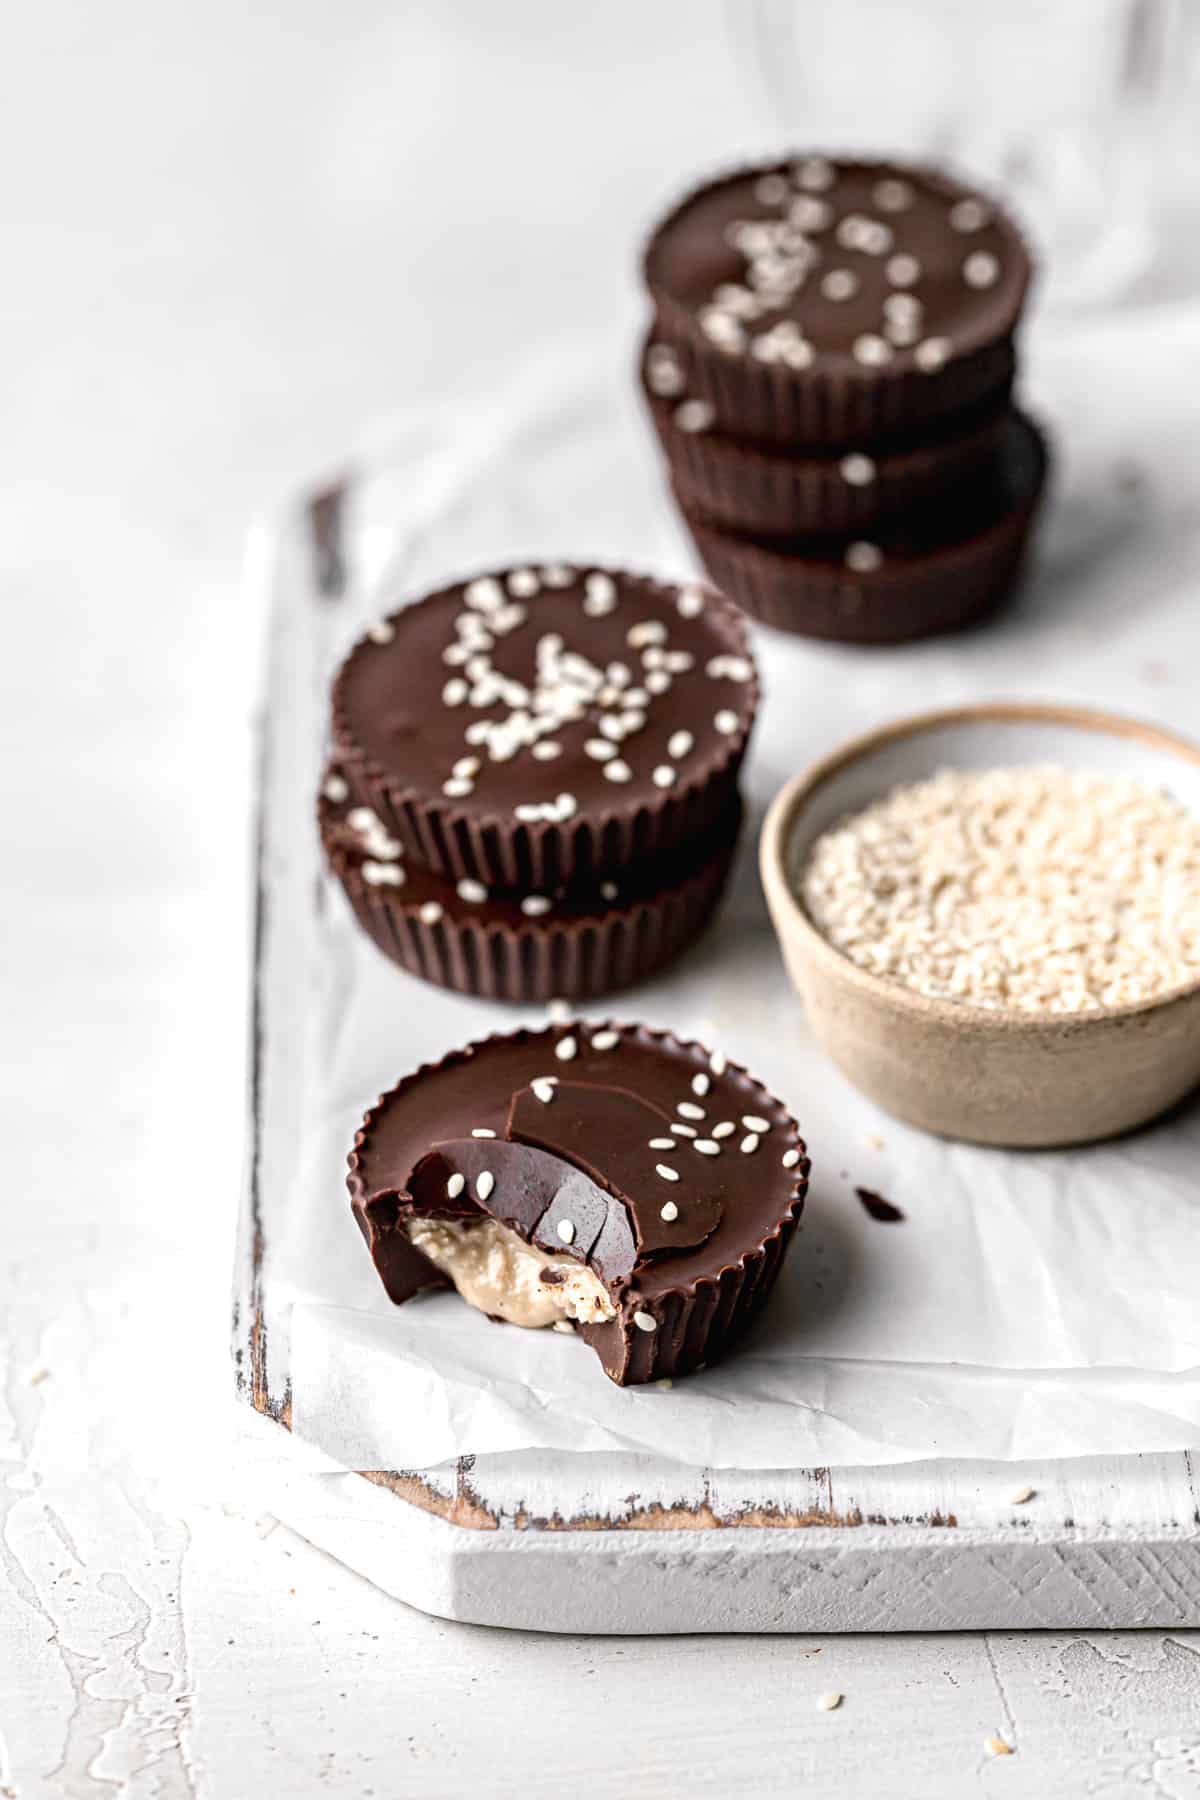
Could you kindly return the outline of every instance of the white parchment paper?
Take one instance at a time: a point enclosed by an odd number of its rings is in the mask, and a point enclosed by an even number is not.
[[[325,884],[303,969],[306,1090],[286,1232],[272,1244],[266,1277],[291,1306],[292,1421],[295,1431],[354,1468],[417,1468],[470,1452],[547,1448],[636,1451],[714,1466],[777,1467],[947,1457],[1029,1458],[1176,1449],[1200,1440],[1200,1104],[1117,1143],[1069,1153],[1007,1153],[942,1143],[889,1119],[853,1090],[817,1050],[782,968],[757,882],[754,842],[765,804],[788,775],[850,734],[904,712],[976,698],[1031,697],[1102,704],[1194,732],[1200,697],[1200,490],[1193,472],[1200,411],[1184,371],[1200,369],[1200,312],[1133,313],[1030,348],[1024,387],[1055,439],[1057,470],[1034,573],[1006,618],[979,634],[899,650],[859,651],[756,634],[767,696],[748,770],[750,816],[733,890],[713,931],[661,979],[585,1012],[657,1023],[720,1044],[792,1105],[815,1161],[805,1225],[768,1311],[738,1356],[668,1390],[615,1390],[586,1346],[565,1336],[497,1327],[447,1294],[390,1307],[347,1210],[344,1159],[364,1106],[405,1071],[468,1039],[545,1016],[447,995],[405,977],[361,937],[337,890]],[[577,345],[551,345],[506,387],[462,410],[380,431],[368,445],[344,513],[351,594],[338,605],[316,654],[321,681],[367,618],[426,586],[507,560],[597,559],[684,575],[696,568],[667,502],[628,371],[594,373]],[[306,816],[322,750],[319,691],[295,789]],[[853,1195],[856,1184],[880,1191],[905,1212],[902,1225],[871,1221]]]

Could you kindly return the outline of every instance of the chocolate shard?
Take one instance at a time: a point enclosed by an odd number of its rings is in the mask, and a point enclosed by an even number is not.
[[[706,1162],[676,1138],[673,1151],[651,1149],[651,1139],[670,1139],[671,1116],[625,1088],[559,1081],[550,1104],[543,1103],[529,1086],[512,1095],[506,1129],[509,1140],[536,1146],[574,1164],[627,1207],[636,1234],[638,1255],[647,1257],[695,1247],[710,1237],[722,1218],[723,1203],[706,1188]],[[658,1163],[677,1170],[680,1178],[672,1182],[657,1173]]]
[[[441,1142],[416,1164],[406,1184],[409,1212],[423,1217],[462,1216],[458,1209],[467,1201],[472,1212],[491,1216],[540,1249],[571,1256],[590,1265],[607,1285],[623,1279],[632,1271],[638,1253],[634,1233],[623,1201],[600,1186],[573,1163],[544,1150],[503,1139],[470,1139]],[[465,1186],[456,1200],[447,1200],[448,1189],[456,1175],[462,1175]]]

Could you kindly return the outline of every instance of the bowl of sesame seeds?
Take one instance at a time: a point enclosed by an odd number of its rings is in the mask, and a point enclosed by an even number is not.
[[[786,784],[766,816],[760,848],[762,878],[784,958],[814,1035],[852,1082],[887,1111],[940,1135],[1011,1148],[1079,1144],[1135,1128],[1167,1110],[1200,1083],[1200,747],[1154,726],[1083,708],[994,703],[918,715],[852,740]]]

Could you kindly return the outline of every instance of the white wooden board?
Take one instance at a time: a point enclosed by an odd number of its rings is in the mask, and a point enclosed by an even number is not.
[[[278,1510],[295,1528],[388,1591],[446,1618],[568,1632],[835,1631],[1200,1624],[1200,1502],[1186,1453],[1045,1465],[932,1462],[886,1468],[705,1471],[649,1459],[532,1454],[462,1459],[448,1470],[368,1471],[286,1479]],[[233,1341],[239,1391],[285,1430],[292,1411],[287,1308],[271,1286],[271,1248],[285,1214],[301,1078],[294,1004],[313,893],[288,853],[287,831],[297,815],[293,787],[311,726],[310,698],[322,683],[342,585],[338,536],[340,491],[298,509],[287,530],[259,534],[251,554],[250,583],[273,596],[268,691],[262,729],[255,901],[248,1176],[241,1226]]]

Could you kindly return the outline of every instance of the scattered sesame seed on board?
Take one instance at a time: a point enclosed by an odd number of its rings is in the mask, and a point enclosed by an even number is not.
[[[1013,1506],[1023,1506],[1036,1497],[1037,1490],[1030,1486],[1023,1486],[1009,1496],[1009,1504]]]
[[[1014,1748],[1003,1738],[998,1735],[994,1734],[985,1738],[983,1747],[985,1754],[992,1757],[1015,1755]]]
[[[816,1705],[818,1710],[825,1712],[831,1712],[840,1708],[845,1696],[839,1691],[830,1691],[822,1694],[817,1698]]]

